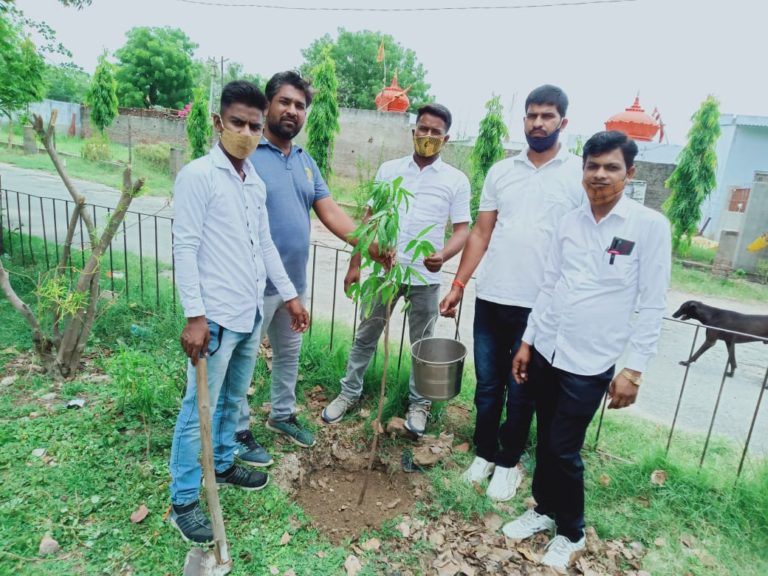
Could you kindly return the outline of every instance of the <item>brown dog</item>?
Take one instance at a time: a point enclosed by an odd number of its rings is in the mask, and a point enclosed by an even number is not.
[[[694,362],[705,352],[714,345],[718,339],[724,341],[728,350],[728,361],[730,369],[726,376],[733,377],[736,367],[735,344],[758,341],[768,345],[768,316],[762,315],[747,315],[732,311],[709,306],[698,301],[689,300],[683,303],[677,311],[673,314],[673,318],[679,318],[683,320],[694,319],[707,326],[724,329],[745,334],[735,334],[707,327],[705,341],[688,361],[681,361],[680,365],[687,366]]]

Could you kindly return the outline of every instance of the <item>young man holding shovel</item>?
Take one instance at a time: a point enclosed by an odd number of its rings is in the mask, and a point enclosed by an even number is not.
[[[439,289],[441,280],[440,271],[444,263],[461,250],[469,233],[470,211],[470,186],[467,177],[459,170],[445,163],[440,157],[440,151],[449,138],[448,134],[452,119],[450,111],[440,104],[429,104],[419,109],[413,134],[414,154],[384,163],[379,169],[375,180],[389,182],[401,177],[403,187],[413,194],[408,206],[400,206],[400,228],[398,236],[398,259],[418,272],[422,279],[414,277],[410,285],[402,285],[396,297],[404,296],[411,304],[408,314],[409,334],[412,342],[432,335],[438,312]],[[384,329],[387,306],[379,301],[362,321],[350,352],[345,376],[341,381],[341,393],[322,412],[322,419],[329,424],[339,422],[348,410],[358,402],[363,390],[363,376],[373,356],[379,337]],[[404,426],[415,435],[423,435],[432,403],[417,392],[412,371],[410,383],[409,405]],[[415,261],[406,251],[409,242],[428,226],[432,229],[423,237],[434,245],[437,251],[421,261]],[[344,284],[345,290],[360,278],[360,257],[352,258]],[[445,226],[450,220],[453,233],[444,245]]]
[[[169,520],[187,541],[202,544],[211,543],[213,536],[210,522],[202,511],[198,499],[202,470],[198,458],[200,450],[200,426],[197,401],[196,363],[200,356],[207,356],[209,398],[213,408],[212,429],[216,481],[219,486],[233,486],[248,490],[260,490],[268,484],[268,475],[234,465],[235,431],[240,405],[251,382],[259,348],[264,291],[268,275],[285,301],[292,329],[302,333],[309,325],[308,315],[287,275],[271,238],[265,203],[266,188],[247,159],[261,138],[267,101],[261,91],[249,82],[237,81],[227,84],[222,92],[219,114],[214,117],[215,130],[221,137],[209,154],[188,164],[178,175],[174,188],[175,217],[173,226],[175,259],[180,297],[187,321],[181,336],[181,344],[188,357],[187,388],[175,426],[170,461],[172,510]]]

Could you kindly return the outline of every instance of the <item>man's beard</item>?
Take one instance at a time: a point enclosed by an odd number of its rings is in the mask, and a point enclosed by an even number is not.
[[[292,140],[301,130],[302,126],[298,122],[294,122],[293,128],[285,127],[279,119],[277,122],[269,122],[268,125],[270,132],[286,140]]]

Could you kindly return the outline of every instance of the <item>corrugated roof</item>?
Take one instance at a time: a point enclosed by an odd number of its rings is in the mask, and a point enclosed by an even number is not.
[[[737,125],[759,127],[764,127],[768,128],[768,116],[722,114],[720,118],[720,125]]]

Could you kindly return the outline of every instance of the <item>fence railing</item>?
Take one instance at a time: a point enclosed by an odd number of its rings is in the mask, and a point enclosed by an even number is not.
[[[668,453],[680,429],[700,432],[706,436],[699,457],[699,466],[703,466],[714,435],[725,436],[743,445],[735,476],[740,477],[749,453],[761,460],[768,451],[768,416],[762,417],[760,411],[765,386],[768,382],[768,348],[759,345],[739,345],[739,353],[747,354],[747,361],[739,364],[743,377],[728,379],[727,357],[723,371],[718,370],[721,353],[713,351],[685,368],[680,378],[676,372],[679,360],[691,359],[704,326],[665,317],[658,358],[649,367],[638,401],[637,411],[669,427],[665,447]],[[169,284],[172,295],[165,294],[175,308],[175,269],[172,252],[172,217],[130,211],[109,247],[104,266],[111,290],[120,293],[130,301],[159,306],[163,299],[161,285]],[[20,259],[23,264],[35,262],[34,242],[42,240],[45,269],[54,268],[60,256],[60,247],[74,203],[70,200],[40,196],[0,188],[0,251]],[[310,254],[307,294],[311,316],[329,321],[331,350],[338,344],[338,330],[351,328],[353,339],[358,325],[359,307],[343,294],[343,281],[349,258],[349,249],[313,241]],[[458,322],[437,323],[436,332],[441,335],[459,338],[472,349],[473,305],[460,308]],[[391,333],[395,339],[399,333],[399,349],[397,355],[397,375],[405,368],[409,355],[402,303],[393,314]],[[84,266],[89,248],[87,232],[78,226],[75,236],[79,250],[72,258],[74,267]],[[88,208],[97,226],[104,224],[115,207],[89,204]],[[605,402],[598,420],[593,446],[598,448],[605,414]],[[474,281],[467,286],[464,301],[474,301]],[[446,272],[441,293],[445,294],[449,288],[452,275]],[[694,385],[690,381],[694,370],[696,375]],[[697,386],[695,393],[690,393],[691,386]],[[713,377],[719,374],[719,385]],[[692,337],[684,333],[693,330]],[[312,326],[307,337],[312,337]]]

